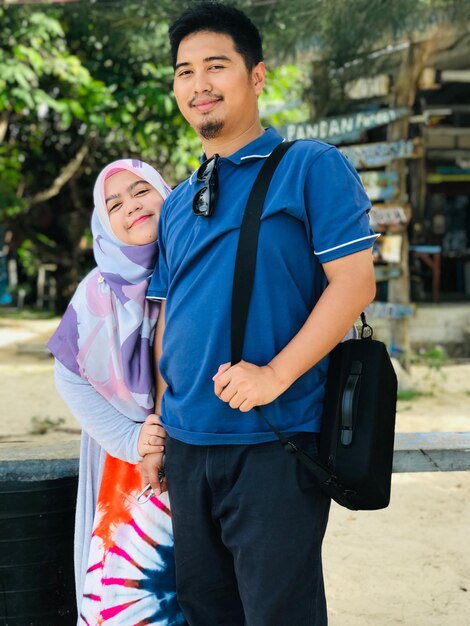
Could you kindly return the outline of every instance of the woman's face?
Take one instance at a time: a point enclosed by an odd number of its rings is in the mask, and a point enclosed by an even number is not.
[[[144,245],[155,241],[157,237],[157,227],[163,199],[153,186],[129,170],[124,170],[113,175],[104,182],[104,189],[107,209],[112,230],[119,240],[129,245]]]

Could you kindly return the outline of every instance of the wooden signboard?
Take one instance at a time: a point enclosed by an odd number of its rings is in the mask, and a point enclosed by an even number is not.
[[[372,201],[381,201],[393,199],[399,195],[399,176],[398,172],[374,171],[368,171],[366,172],[361,172],[360,176],[367,194]]]
[[[380,259],[384,262],[397,264],[401,262],[402,238],[403,240],[402,234],[388,234],[380,237],[378,241],[379,247],[379,253]]]
[[[372,302],[366,309],[365,314],[371,318],[376,318],[396,319],[410,317],[415,314],[416,304],[397,304],[385,302]]]
[[[418,138],[413,140],[403,140],[391,142],[382,142],[367,144],[361,144],[341,147],[341,151],[356,169],[385,166],[397,159],[410,159],[422,156],[422,144]]]
[[[392,227],[397,227],[407,225],[411,217],[411,207],[408,205],[385,205],[374,205],[370,212],[370,224],[373,229],[382,229]]]
[[[346,140],[352,140],[366,130],[388,124],[411,114],[411,109],[404,107],[390,109],[381,109],[374,111],[365,111],[348,115],[334,117],[324,118],[314,122],[288,124],[281,129],[281,133],[290,141],[296,139],[319,139],[330,142],[336,138],[342,138]]]
[[[390,91],[390,76],[386,74],[380,74],[372,77],[360,78],[352,81],[348,81],[345,86],[345,92],[349,99],[364,99],[387,96]]]
[[[470,174],[463,173],[461,174],[449,174],[433,173],[429,173],[426,178],[426,182],[429,184],[437,184],[449,182],[470,182]]]

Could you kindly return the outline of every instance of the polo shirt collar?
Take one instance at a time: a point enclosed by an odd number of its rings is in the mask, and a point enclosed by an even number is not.
[[[222,158],[225,158],[235,164],[239,164],[248,159],[265,158],[270,155],[273,150],[284,138],[272,127],[268,127],[261,136],[249,143],[233,154]],[[200,162],[201,164],[207,159],[204,153],[200,158]]]
[[[263,158],[267,158],[278,144],[283,141],[283,137],[272,127],[268,127],[262,135],[233,154],[225,158],[238,166],[239,165],[247,160]]]
[[[246,161],[268,157],[277,145],[286,140],[272,127],[268,127],[261,136],[243,147],[233,154],[226,157],[221,157],[237,165],[239,165]],[[191,185],[195,182],[195,171],[189,179]],[[200,162],[201,164],[207,159],[204,153],[200,158]]]

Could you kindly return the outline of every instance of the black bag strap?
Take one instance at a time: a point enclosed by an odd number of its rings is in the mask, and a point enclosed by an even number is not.
[[[232,294],[231,317],[231,363],[236,364],[241,360],[243,348],[245,331],[254,278],[254,272],[256,265],[260,220],[265,199],[271,180],[278,165],[284,155],[294,142],[284,141],[275,148],[264,163],[256,179],[249,196],[241,226],[236,256]]]
[[[231,319],[231,365],[235,364],[241,361],[250,300],[254,281],[261,214],[268,189],[275,170],[284,155],[294,142],[285,141],[278,145],[267,159],[260,171],[250,193],[241,226],[235,264],[232,294]],[[292,442],[267,419],[260,407],[254,407],[261,417],[278,438],[285,449],[293,454],[309,469],[319,482],[341,492],[346,502],[348,497],[349,491],[341,486],[327,469]]]

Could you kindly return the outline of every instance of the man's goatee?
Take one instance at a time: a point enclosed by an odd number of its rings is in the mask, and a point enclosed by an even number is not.
[[[208,121],[200,125],[198,129],[198,134],[204,139],[208,140],[216,138],[224,127],[224,122],[219,120],[220,121],[214,120],[216,121]]]

